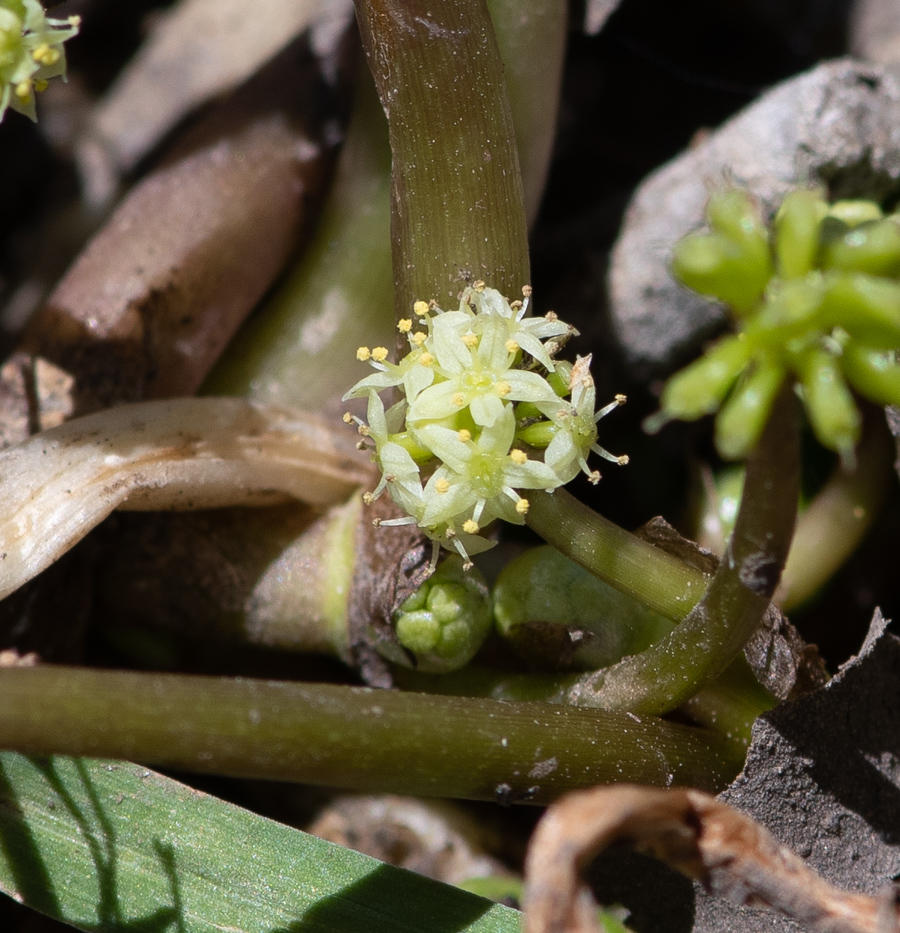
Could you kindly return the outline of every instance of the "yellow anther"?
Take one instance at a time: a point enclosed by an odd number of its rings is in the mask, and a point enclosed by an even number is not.
[[[70,26],[75,27],[79,27],[82,20],[81,16],[77,15],[73,15],[68,17],[68,22]]]
[[[515,300],[509,303],[512,310],[518,310],[522,308],[523,304],[522,300]]]
[[[629,455],[622,455],[618,457],[616,461],[618,465],[627,465],[630,461]]]
[[[32,58],[38,63],[45,66],[50,66],[55,64],[59,61],[60,55],[59,51],[44,43],[35,48],[32,52]]]
[[[364,424],[360,424],[357,429],[360,436],[367,437],[371,436],[370,430],[368,426]]]
[[[445,478],[439,478],[435,483],[435,489],[439,494],[443,494],[447,493],[450,487],[450,482]]]
[[[486,283],[482,280],[478,280],[473,283],[472,287],[476,292],[482,293],[486,287]]]
[[[614,397],[614,401],[619,405],[625,404],[627,400],[627,396],[623,394],[618,394]]]
[[[601,478],[601,474],[595,470],[588,474],[588,480],[591,484],[596,485],[598,484]]]
[[[31,80],[25,80],[17,84],[15,88],[15,93],[21,102],[26,103],[31,99],[33,86]]]
[[[512,390],[511,385],[505,381],[498,381],[494,387],[498,395],[505,398]]]
[[[525,515],[528,513],[530,504],[528,500],[524,498],[520,498],[516,503],[515,507],[516,511],[519,515]]]
[[[506,349],[508,353],[515,353],[519,351],[520,347],[518,343],[515,340],[511,339],[506,342]]]
[[[356,354],[357,360],[361,361],[365,361],[369,360],[371,356],[371,352],[368,347],[362,346],[357,349]]]
[[[412,319],[400,319],[397,324],[397,329],[402,333],[409,333],[412,327]]]
[[[343,422],[348,425],[352,423],[353,418],[350,412],[345,412],[342,418]]]
[[[458,437],[459,441],[465,443],[471,441],[472,437],[471,432],[467,429],[460,429],[458,432]]]
[[[466,403],[465,397],[463,393],[455,393],[452,398],[452,403],[457,407],[462,408]]]
[[[477,534],[480,530],[479,526],[477,522],[471,519],[469,519],[463,523],[462,529],[465,533],[470,534]]]
[[[426,316],[429,312],[429,304],[422,300],[418,300],[414,303],[414,307],[413,309],[416,315],[421,316]]]
[[[478,336],[473,333],[469,333],[462,336],[462,341],[465,346],[470,349],[474,348],[478,342]]]
[[[371,492],[364,492],[362,495],[362,500],[365,505],[369,506],[375,501],[373,496]]]
[[[529,284],[522,287],[522,292],[523,296],[527,298],[532,296],[532,288]]]
[[[558,315],[552,310],[547,312],[544,316],[546,320],[550,322],[554,322],[558,320]]]
[[[527,454],[523,451],[519,449],[512,449],[509,455],[511,460],[518,465],[522,465],[526,463],[528,459]]]
[[[419,357],[419,364],[425,367],[428,367],[432,365],[434,361],[434,356],[430,353],[426,351]]]
[[[373,360],[377,362],[383,362],[387,358],[388,354],[388,350],[384,347],[376,347],[372,349],[371,355]]]

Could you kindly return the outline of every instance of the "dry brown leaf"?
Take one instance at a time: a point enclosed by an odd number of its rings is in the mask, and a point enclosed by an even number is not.
[[[309,96],[295,90],[315,75],[315,64],[303,50],[293,47],[190,135],[175,155],[138,185],[79,257],[31,323],[20,348],[0,374],[6,395],[20,400],[8,413],[5,435],[15,440],[15,428],[33,431],[43,428],[48,406],[65,415],[82,414],[125,401],[194,394],[229,339],[287,261],[309,212],[309,202],[323,178],[322,150],[316,143]],[[60,397],[49,399],[36,380],[48,363],[72,380]],[[284,106],[287,86],[295,105]]]
[[[582,874],[595,856],[612,843],[624,841],[659,858],[686,875],[703,883],[711,892],[740,905],[776,910],[821,933],[899,933],[900,912],[893,888],[876,897],[839,891],[810,870],[798,856],[778,843],[759,823],[712,797],[697,790],[662,790],[626,785],[574,792],[551,806],[534,832],[526,862],[525,933],[599,933],[595,904]]]
[[[351,0],[260,0],[249,4],[240,0],[183,0],[167,12],[158,15],[148,38],[98,107],[88,137],[102,149],[119,172],[128,172],[188,113],[203,102],[236,87],[304,30],[316,26],[322,38],[318,44],[327,46],[344,30],[352,15]]]
[[[310,415],[225,397],[150,402],[125,405],[68,422],[0,453],[0,554],[0,600],[51,564],[118,507],[136,510],[212,508],[273,503],[293,498],[321,508],[344,501],[355,488],[372,480],[372,470],[343,431]]]

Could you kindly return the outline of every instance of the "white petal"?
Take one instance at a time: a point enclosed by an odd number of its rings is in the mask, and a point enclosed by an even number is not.
[[[504,471],[504,476],[508,484],[517,489],[548,489],[555,488],[560,485],[558,477],[552,468],[545,463],[537,460],[529,460],[524,464],[517,464],[510,460]]]
[[[472,396],[469,407],[473,419],[477,425],[485,427],[492,427],[502,416],[507,407],[498,395],[491,391]]]
[[[515,417],[512,406],[504,406],[503,414],[492,424],[483,428],[478,438],[477,445],[480,451],[484,453],[493,453],[498,456],[505,456],[509,453],[515,434],[516,426]]]
[[[453,475],[451,471],[440,468],[429,480],[424,491],[425,509],[420,520],[421,525],[429,527],[459,519],[468,512],[479,497],[470,484]],[[436,483],[442,480],[448,480],[451,484],[445,493],[437,492]]]
[[[460,441],[458,431],[429,423],[416,431],[416,436],[434,455],[458,474],[465,474],[473,454],[471,443]]]
[[[408,421],[412,422],[425,420],[430,421],[442,419],[459,412],[469,400],[465,393],[461,393],[455,381],[446,381],[431,386],[425,389],[412,401],[408,414]],[[463,405],[458,404],[459,398],[463,399]]]
[[[472,354],[462,341],[462,330],[467,329],[470,322],[466,319],[463,328],[451,318],[451,312],[436,319],[433,326],[432,337],[434,351],[439,367],[448,374],[456,374],[472,369]],[[453,313],[455,318],[458,313]]]
[[[536,373],[517,370],[508,370],[501,379],[510,385],[510,391],[507,397],[512,400],[518,401],[543,402],[560,402],[559,398],[547,381]]]
[[[482,319],[478,329],[481,335],[477,350],[477,359],[482,370],[496,375],[496,379],[502,378],[501,374],[506,371],[509,358],[509,352],[506,346],[509,339],[509,331],[504,321],[495,317],[490,317]]]
[[[371,390],[380,391],[386,388],[392,387],[400,384],[401,380],[390,373],[386,372],[377,372],[357,382],[343,397],[341,401],[346,401],[357,398],[365,397]]]

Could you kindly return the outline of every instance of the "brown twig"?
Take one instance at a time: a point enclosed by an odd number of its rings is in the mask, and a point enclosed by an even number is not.
[[[697,790],[664,790],[621,785],[572,793],[552,806],[538,825],[526,862],[525,933],[597,933],[596,906],[581,873],[595,856],[614,841],[626,841],[642,851],[649,852],[703,885],[711,892],[742,906],[775,909],[819,933],[897,933],[900,929],[900,911],[892,888],[878,898],[834,889],[806,866],[802,859],[778,843],[766,829],[742,813]]]

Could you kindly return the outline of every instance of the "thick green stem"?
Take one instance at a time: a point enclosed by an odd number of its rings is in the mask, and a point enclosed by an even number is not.
[[[585,693],[584,687],[593,682],[594,674],[566,674],[505,672],[469,664],[465,669],[448,674],[432,676],[406,670],[395,669],[395,682],[404,689],[448,696],[482,697],[509,702],[536,701],[570,706]],[[682,707],[697,723],[721,736],[733,746],[736,760],[744,755],[749,744],[753,724],[758,716],[774,707],[777,701],[757,680],[743,657],[738,657],[718,679],[696,693]]]
[[[705,731],[606,711],[558,708],[536,703],[509,703],[334,686],[102,671],[48,666],[0,670],[0,747],[35,754],[53,753],[123,758],[201,772],[303,782],[362,790],[544,804],[572,788],[616,781],[719,788],[732,778],[739,765],[728,745]]]
[[[726,553],[703,599],[673,632],[645,652],[626,659],[606,671],[597,672],[576,688],[575,703],[611,709],[628,709],[635,712],[660,714],[679,706],[725,671],[758,626],[778,583],[792,538],[799,490],[799,447],[796,409],[792,398],[783,391],[748,465],[743,498],[734,531]]]
[[[260,313],[242,330],[203,388],[209,394],[237,394],[263,401],[322,411],[335,414],[343,410],[340,399],[351,383],[345,365],[335,365],[335,360],[348,361],[357,346],[391,346],[394,340],[390,224],[390,150],[386,123],[368,74],[360,78],[357,101],[332,188],[314,237],[304,256]],[[536,214],[549,162],[564,47],[566,17],[563,0],[490,0],[491,13],[506,64],[506,76],[523,164],[523,184],[529,219]],[[464,132],[440,133],[437,138],[482,155],[484,150],[467,126]],[[470,123],[478,116],[468,104],[476,95],[470,87],[458,82],[455,93]],[[428,62],[423,73],[434,74],[436,56],[444,47],[444,40],[427,45]],[[527,254],[522,271],[513,276],[512,297],[527,280]],[[483,205],[479,195],[462,195],[468,212],[473,204]],[[441,105],[437,112],[443,127],[446,109]],[[493,178],[480,179],[480,185],[492,183]],[[458,291],[459,269],[453,272]],[[417,112],[411,118],[419,122],[423,115]]]
[[[704,574],[673,556],[626,531],[593,511],[563,489],[551,493],[538,491],[529,493],[530,506],[526,522],[530,527],[565,555],[613,587],[635,598],[648,607],[676,621],[682,620],[701,598],[708,582]]]
[[[368,75],[361,75],[355,108],[334,181],[312,244],[270,301],[238,336],[204,385],[204,393],[242,395],[255,400],[319,411],[338,416],[343,409],[339,400],[352,382],[347,370],[357,345],[392,345],[394,336],[389,229],[389,183],[390,157],[384,117]]]
[[[517,151],[501,61],[485,0],[446,0],[438,5],[426,0],[358,0],[357,9],[365,51],[388,118],[392,153],[392,235],[396,314],[407,318],[416,299],[435,299],[444,307],[451,307],[466,279],[481,279],[512,298],[529,282],[527,230]]]

